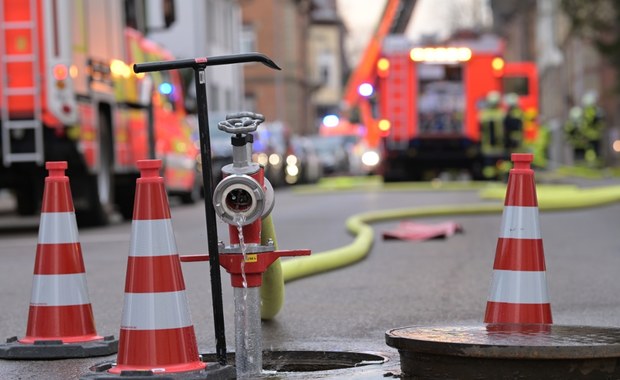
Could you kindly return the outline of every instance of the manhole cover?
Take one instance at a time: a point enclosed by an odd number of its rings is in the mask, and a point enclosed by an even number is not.
[[[387,358],[376,354],[352,352],[320,351],[263,351],[263,369],[267,371],[288,372],[304,372],[325,371],[357,367],[375,364],[382,364],[386,362]],[[217,358],[215,354],[202,354],[202,361],[209,362],[216,362]],[[235,360],[234,353],[228,353],[227,358],[228,363],[234,364]]]
[[[399,350],[401,367],[404,378],[427,379],[465,378],[486,379],[546,379],[550,380],[587,379],[620,379],[620,329],[616,328],[583,326],[569,326],[546,324],[489,324],[470,326],[415,326],[393,329],[386,332],[386,344]]]

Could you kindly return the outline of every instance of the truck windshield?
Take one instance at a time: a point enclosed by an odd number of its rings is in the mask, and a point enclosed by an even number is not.
[[[421,63],[418,66],[418,107],[419,113],[418,117],[419,129],[422,134],[444,135],[449,134],[461,134],[463,129],[464,112],[465,106],[462,67],[457,65],[448,65]]]
[[[509,77],[502,77],[502,86],[504,93],[515,93],[520,96],[526,96],[530,95],[529,83],[528,82],[528,77],[522,76],[524,77],[513,76]]]

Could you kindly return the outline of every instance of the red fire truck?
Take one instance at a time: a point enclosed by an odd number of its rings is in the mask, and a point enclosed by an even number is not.
[[[0,108],[1,146],[0,187],[12,190],[16,197],[19,215],[35,214],[40,210],[46,161],[68,161],[68,170],[78,222],[83,225],[99,225],[107,223],[114,209],[127,219],[132,217],[135,180],[138,175],[136,161],[154,156],[164,161],[164,176],[168,190],[179,195],[187,202],[195,201],[200,194],[201,182],[196,167],[197,149],[190,138],[191,128],[186,119],[181,81],[178,72],[155,73],[148,76],[134,74],[131,68],[134,62],[172,59],[171,55],[145,38],[137,29],[143,29],[146,2],[142,0],[0,0]],[[170,1],[163,0],[162,5],[171,5]]]
[[[492,90],[504,94],[514,92],[519,96],[519,104],[522,109],[530,112],[538,110],[538,85],[536,65],[532,62],[506,62],[503,57],[503,42],[492,34],[470,38],[453,39],[445,45],[415,46],[404,36],[390,36],[385,39],[375,72],[374,93],[365,100],[373,105],[373,120],[364,120],[370,126],[368,139],[381,145],[382,172],[386,180],[421,179],[426,172],[450,169],[461,169],[469,171],[474,178],[481,178],[484,158],[480,149],[480,129],[479,114],[487,96]],[[526,144],[537,138],[537,128],[535,123],[527,123],[527,128],[524,132]]]

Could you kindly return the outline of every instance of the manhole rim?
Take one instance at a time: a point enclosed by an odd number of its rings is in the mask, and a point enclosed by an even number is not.
[[[309,373],[333,371],[354,369],[376,365],[383,365],[390,361],[390,357],[385,353],[374,351],[346,351],[324,350],[263,350],[263,370],[267,371]],[[298,355],[297,354],[305,355],[318,354],[327,355],[336,355],[340,357],[339,366],[330,367],[324,364],[321,369],[311,370],[295,370],[274,368],[270,363],[271,358],[278,357],[280,360],[284,356]],[[367,358],[367,360],[359,360],[352,364],[344,366],[342,357],[347,355],[356,355]],[[202,361],[208,362],[215,361],[216,353],[205,353],[200,355]],[[230,350],[227,354],[227,362],[234,363],[235,359],[235,352]],[[302,357],[297,364],[306,366],[311,364],[310,362],[311,358]],[[289,363],[281,368],[288,368],[295,365],[295,363]],[[370,360],[375,358],[378,360]]]
[[[576,346],[546,345],[512,345],[473,343],[451,342],[417,339],[398,335],[399,331],[415,329],[446,328],[480,327],[485,325],[457,325],[453,326],[441,325],[416,325],[390,329],[385,334],[386,344],[400,351],[448,356],[496,359],[554,360],[580,360],[620,358],[620,343],[598,344]],[[607,329],[620,333],[620,328],[593,326],[549,325],[555,328],[571,328],[576,329],[585,328],[602,330]]]

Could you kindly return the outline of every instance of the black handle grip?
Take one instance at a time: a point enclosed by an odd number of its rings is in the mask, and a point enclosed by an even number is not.
[[[282,70],[279,66],[269,58],[263,54],[257,53],[247,53],[243,54],[239,54],[209,57],[204,57],[189,59],[185,59],[166,61],[140,63],[134,64],[133,68],[135,73],[140,73],[156,71],[191,68],[203,68],[207,66],[223,65],[228,64],[254,62],[259,62],[273,69]]]
[[[140,73],[157,71],[177,69],[190,68],[195,67],[196,63],[196,59],[184,59],[180,60],[164,61],[154,62],[138,63],[134,64],[133,68],[135,73]]]

